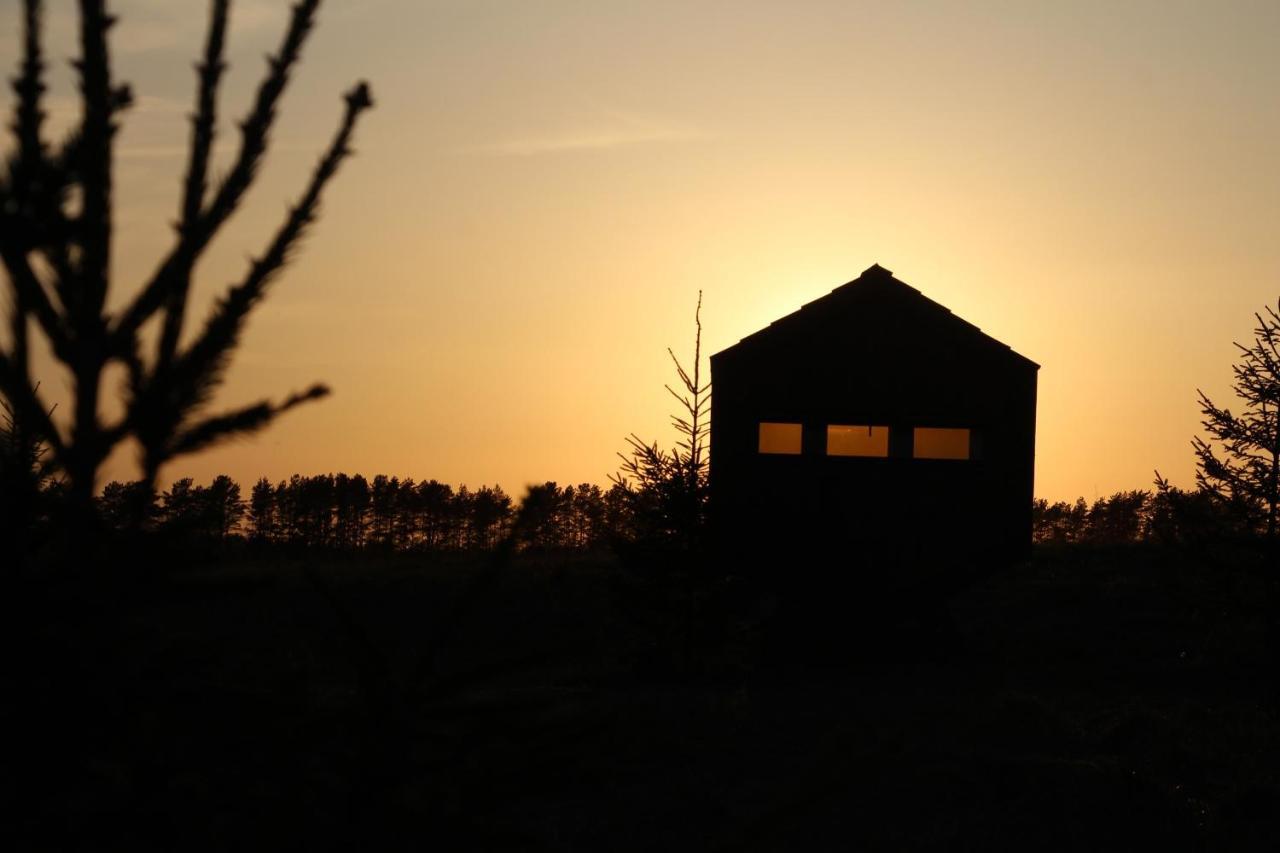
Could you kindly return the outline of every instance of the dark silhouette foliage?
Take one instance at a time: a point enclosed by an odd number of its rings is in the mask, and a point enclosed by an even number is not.
[[[209,175],[231,0],[211,0],[205,49],[197,67],[197,88],[187,164],[174,243],[138,292],[117,312],[106,310],[112,287],[113,150],[120,119],[134,99],[129,87],[113,78],[108,36],[116,22],[103,0],[80,0],[80,57],[76,62],[84,118],[66,139],[53,143],[44,135],[44,59],[41,48],[42,3],[23,0],[23,58],[13,87],[16,97],[12,125],[17,145],[0,172],[0,254],[8,281],[10,342],[0,353],[0,389],[23,432],[47,445],[50,462],[65,474],[70,511],[80,537],[90,532],[97,471],[112,449],[129,436],[137,440],[142,450],[142,483],[150,488],[161,465],[229,438],[258,431],[288,409],[329,393],[321,383],[286,397],[220,413],[208,412],[248,319],[318,213],[324,189],[348,155],[357,118],[373,104],[366,83],[347,91],[338,128],[313,170],[301,196],[239,282],[229,287],[189,344],[181,345],[194,270],[203,252],[240,205],[264,159],[280,101],[315,22],[319,0],[297,1],[277,52],[271,56],[248,115],[239,123],[240,145],[231,167],[222,177]],[[45,336],[53,356],[70,373],[70,427],[59,429],[30,374],[31,325]],[[122,414],[111,418],[105,412],[102,384],[106,370],[117,363],[128,373]],[[159,335],[144,335],[144,324],[158,319]]]
[[[104,525],[109,529],[126,534],[143,531],[154,525],[159,511],[153,491],[144,483],[140,481],[125,482],[113,481],[106,485],[98,499],[98,509]]]
[[[1033,503],[1033,540],[1038,544],[1104,546],[1152,542],[1171,545],[1200,545],[1237,537],[1244,532],[1233,510],[1202,489],[1185,490],[1173,486],[1157,472],[1154,491],[1141,490],[1121,491],[1088,504],[1082,497],[1073,502],[1038,499]]]
[[[179,479],[158,496],[141,481],[108,483],[96,503],[105,527],[120,534],[147,533],[194,544],[238,537],[265,546],[344,552],[492,552],[513,535],[516,550],[550,552],[599,550],[622,544],[623,554],[634,554],[633,544],[653,535],[653,528],[635,514],[637,490],[615,484],[607,490],[589,483],[561,487],[553,481],[532,485],[517,503],[498,485],[475,488],[382,475],[373,478],[339,473],[313,476],[294,475],[275,484],[264,477],[255,482],[246,501],[240,486],[224,474],[201,486],[189,478]],[[1122,491],[1093,501],[1033,501],[1033,540],[1040,545],[1112,546],[1145,543],[1199,545],[1238,537],[1247,532],[1230,509],[1205,490],[1175,488],[1156,473],[1155,489]],[[57,483],[45,483],[38,504],[45,507],[62,499]]]
[[[178,480],[162,496],[157,516],[161,530],[182,537],[206,540],[224,539],[237,528],[245,512],[245,505],[240,496],[240,486],[225,475],[219,475],[206,487],[195,485],[190,477]],[[134,483],[134,490],[142,491],[138,486]]]
[[[1062,544],[1082,541],[1088,532],[1089,507],[1082,497],[1073,503],[1062,501],[1051,504],[1045,499],[1036,499],[1033,504],[1033,541],[1040,543],[1051,543]]]
[[[1195,437],[1192,442],[1197,458],[1197,482],[1202,489],[1264,532],[1268,539],[1274,542],[1280,517],[1280,313],[1268,306],[1263,314],[1255,314],[1254,342],[1250,345],[1235,344],[1240,353],[1239,361],[1233,367],[1233,390],[1245,407],[1237,414],[1212,402],[1203,391],[1198,391],[1203,418],[1202,425],[1210,438]]]
[[[629,517],[619,512],[617,495],[590,483],[561,487],[553,481],[531,486],[518,506],[500,486],[468,487],[378,475],[370,481],[360,475],[330,474],[307,477],[298,474],[275,484],[260,477],[244,501],[239,485],[223,474],[204,487],[187,478],[177,480],[157,499],[144,482],[108,483],[96,504],[107,527],[119,533],[148,532],[179,540],[203,542],[239,537],[258,544],[333,551],[444,552],[494,551],[515,533],[514,548],[550,551],[602,549],[610,541],[630,534],[619,527]]]
[[[9,543],[13,566],[18,567],[23,561],[30,547],[30,541],[35,528],[42,523],[47,512],[50,478],[46,447],[21,425],[8,402],[0,397],[0,541]]]
[[[1187,490],[1174,487],[1156,471],[1155,488],[1145,511],[1147,536],[1154,541],[1166,544],[1197,547],[1241,538],[1249,532],[1243,523],[1239,508],[1200,488]]]
[[[1151,493],[1140,490],[1118,492],[1112,496],[1098,499],[1091,506],[1081,497],[1075,503],[1059,502],[1052,504],[1043,499],[1036,500],[1033,507],[1033,540],[1042,543],[1069,543],[1114,544],[1141,541],[1147,539],[1150,506],[1152,499]]]
[[[618,492],[616,497],[626,502],[632,532],[636,540],[647,545],[661,545],[692,549],[701,544],[706,528],[709,489],[708,478],[711,386],[709,382],[703,382],[701,372],[701,311],[702,295],[700,290],[695,313],[695,338],[692,371],[686,371],[672,349],[668,350],[680,382],[680,390],[665,386],[681,407],[680,413],[672,415],[672,424],[680,437],[670,452],[664,450],[657,441],[646,443],[635,434],[626,438],[631,450],[618,454],[622,462],[620,471],[611,478]]]

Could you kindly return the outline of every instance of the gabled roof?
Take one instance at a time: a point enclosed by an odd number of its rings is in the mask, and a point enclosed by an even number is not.
[[[876,302],[895,302],[950,328],[958,336],[971,339],[980,346],[996,348],[1038,370],[1039,365],[984,332],[978,327],[953,314],[949,309],[925,297],[921,292],[899,280],[888,270],[874,263],[857,278],[836,288],[826,295],[803,305],[796,311],[774,321],[762,329],[743,338],[737,343],[715,354],[713,358],[744,348],[753,349],[775,338],[783,339],[810,320],[827,315],[878,309]]]

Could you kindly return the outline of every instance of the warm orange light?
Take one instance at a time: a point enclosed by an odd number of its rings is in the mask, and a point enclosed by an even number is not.
[[[827,430],[827,456],[887,457],[889,453],[889,428],[885,426],[855,425],[828,425]]]
[[[914,428],[913,457],[920,459],[942,459],[965,460],[970,459],[970,430],[949,428]]]
[[[607,482],[632,432],[670,446],[669,345],[691,367],[694,303],[704,289],[703,377],[707,358],[879,263],[960,317],[1042,365],[1037,396],[1035,494],[1055,500],[1150,486],[1153,470],[1194,489],[1193,436],[1201,432],[1196,387],[1215,400],[1228,397],[1235,342],[1252,340],[1253,313],[1277,299],[1275,156],[1275,3],[1181,4],[1156,27],[1135,26],[1138,4],[1020,3],[973,27],[971,4],[875,3],[875,37],[846,50],[861,3],[823,3],[824,14],[797,15],[787,3],[754,3],[727,28],[719,4],[681,3],[681,24],[631,4],[473,3],[459,16],[451,4],[387,0],[385,16],[337,3],[305,52],[301,74],[333,74],[338,83],[291,86],[280,106],[282,123],[258,186],[194,275],[188,308],[193,332],[245,269],[244,252],[269,240],[280,205],[293,199],[338,109],[332,87],[367,76],[380,96],[305,245],[248,325],[218,398],[231,410],[321,381],[335,389],[329,400],[291,412],[258,436],[181,459],[161,472],[161,488],[180,477],[233,476],[247,493],[257,478],[358,470],[472,485],[497,482],[518,497],[528,482]],[[130,294],[171,246],[175,198],[186,171],[189,61],[200,35],[177,3],[130,3],[111,32],[120,45],[163,44],[117,57],[145,109],[123,114],[115,152],[117,213],[112,258],[119,294]],[[258,60],[288,21],[286,3],[257,3],[230,38],[224,102],[251,104]],[[64,379],[37,331],[31,370],[56,418],[75,412]],[[0,1],[0,75],[16,74],[22,54],[16,3]],[[79,55],[75,26],[46,25],[48,55]],[[76,111],[49,100],[48,138],[63,139],[80,124]],[[136,447],[120,446],[100,480],[137,478]],[[931,408],[904,409],[903,463],[911,463],[910,427],[960,426],[927,420]],[[970,456],[976,466],[1001,448],[973,422]],[[1169,64],[1172,45],[1195,44],[1195,61]],[[583,96],[581,76],[563,70],[587,66],[598,98]],[[884,73],[863,73],[909,51],[914,60]],[[860,460],[826,456],[815,433],[813,452],[838,469]],[[1138,80],[1113,73],[1130,68],[1170,69]],[[55,78],[50,92],[75,101],[70,81]],[[1079,43],[1089,44],[1090,63],[1069,64]],[[424,52],[421,33],[440,37]]]
[[[796,423],[760,422],[759,427],[759,452],[763,454],[781,454],[796,455],[801,453],[802,447],[802,424]]]

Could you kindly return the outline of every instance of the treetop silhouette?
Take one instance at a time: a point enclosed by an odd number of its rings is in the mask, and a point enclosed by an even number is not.
[[[1240,415],[1218,406],[1202,391],[1198,390],[1203,418],[1202,426],[1211,437],[1208,441],[1198,436],[1192,441],[1197,458],[1197,483],[1203,490],[1240,506],[1257,520],[1259,515],[1269,540],[1275,540],[1280,512],[1280,313],[1268,306],[1265,314],[1255,313],[1254,341],[1249,347],[1236,342],[1241,357],[1233,367],[1233,390],[1245,406]],[[1224,454],[1219,457],[1211,440],[1221,445]]]
[[[243,277],[227,289],[190,343],[181,344],[194,269],[203,252],[239,206],[264,159],[280,101],[315,22],[320,0],[297,1],[277,52],[271,56],[248,115],[239,123],[240,143],[232,165],[222,177],[209,175],[231,0],[212,0],[198,79],[188,157],[173,245],[131,301],[116,314],[107,313],[113,220],[113,147],[119,118],[132,103],[131,89],[112,77],[108,36],[116,22],[103,0],[80,0],[80,57],[76,63],[84,116],[62,142],[50,143],[43,132],[44,61],[40,34],[42,3],[23,0],[23,58],[12,87],[17,97],[12,125],[17,144],[0,175],[0,249],[10,292],[8,347],[0,350],[0,389],[24,429],[47,445],[52,462],[64,472],[74,513],[84,523],[92,512],[96,474],[112,448],[131,435],[140,442],[143,482],[151,489],[160,466],[170,460],[261,429],[290,408],[326,395],[329,388],[319,383],[283,398],[215,414],[208,412],[248,318],[317,214],[324,189],[347,157],[357,120],[373,103],[367,84],[360,82],[345,94],[342,117],[300,197]],[[53,355],[71,374],[71,425],[65,432],[54,423],[31,375],[29,330],[32,321],[47,339]],[[101,404],[103,372],[114,362],[127,368],[123,415],[106,421]],[[161,324],[156,336],[144,334],[153,318]]]
[[[701,313],[702,294],[699,290],[695,314],[695,337],[692,369],[687,371],[671,348],[667,350],[680,380],[681,390],[665,385],[666,390],[678,401],[683,412],[671,415],[672,424],[680,438],[669,453],[661,448],[656,440],[650,445],[633,433],[625,439],[630,446],[629,454],[617,453],[622,462],[618,473],[609,476],[614,485],[627,500],[637,538],[651,543],[664,542],[689,548],[698,545],[706,519],[708,489],[711,383],[703,380],[701,370]]]

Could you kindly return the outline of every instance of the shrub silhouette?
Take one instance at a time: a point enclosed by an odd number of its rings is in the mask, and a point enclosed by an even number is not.
[[[20,571],[34,530],[41,518],[42,504],[48,496],[49,474],[46,447],[21,425],[8,402],[0,398],[0,540],[10,544],[10,569]]]
[[[113,146],[119,119],[133,101],[131,91],[112,77],[108,33],[117,21],[107,13],[105,0],[81,0],[79,32],[83,55],[76,61],[84,119],[61,144],[47,142],[43,130],[44,63],[40,40],[41,2],[24,0],[24,37],[13,124],[18,145],[0,179],[0,248],[10,293],[10,347],[0,351],[0,388],[22,429],[48,446],[51,462],[64,472],[72,521],[83,533],[92,526],[96,475],[111,449],[131,435],[142,447],[142,483],[152,489],[159,466],[176,457],[199,451],[227,438],[255,432],[292,407],[328,394],[321,383],[276,402],[267,400],[215,415],[207,412],[248,318],[317,214],[322,192],[347,156],[358,116],[373,104],[363,81],[345,94],[343,117],[296,204],[241,279],[225,292],[192,341],[181,346],[194,267],[217,233],[239,206],[263,162],[279,102],[313,26],[320,0],[296,2],[278,51],[270,58],[249,113],[240,124],[240,147],[228,172],[215,180],[209,175],[230,1],[212,0],[204,52],[197,68],[196,104],[174,243],[140,290],[119,312],[108,313],[113,225]],[[70,373],[70,429],[58,429],[31,378],[29,327],[33,323],[47,339],[54,357]],[[104,373],[112,363],[124,365],[128,376],[122,416],[107,421],[101,404]],[[154,341],[141,330],[154,317],[161,327]]]

